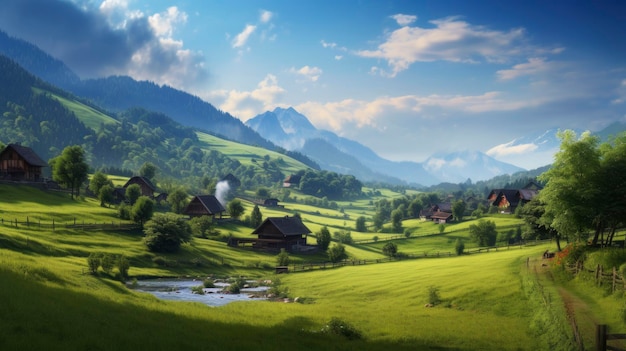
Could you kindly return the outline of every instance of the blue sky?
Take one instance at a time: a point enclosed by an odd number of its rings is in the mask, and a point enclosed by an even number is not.
[[[554,150],[545,150],[530,141],[518,142],[523,137],[540,134],[552,128],[596,131],[615,121],[626,121],[626,1],[437,1],[361,0],[349,1],[303,0],[299,1],[89,0],[0,0],[0,30],[34,43],[65,62],[83,77],[123,74],[183,89],[244,120],[274,108],[291,106],[308,117],[315,126],[360,142],[387,159],[422,161],[434,153],[469,149],[482,151],[498,159],[531,169],[549,163]]]

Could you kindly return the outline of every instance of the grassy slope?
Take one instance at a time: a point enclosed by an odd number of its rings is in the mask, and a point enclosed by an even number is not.
[[[74,112],[77,118],[83,122],[88,127],[97,130],[101,124],[117,124],[120,122],[108,115],[76,100],[71,100],[49,92],[38,89],[36,91],[49,94],[63,104],[68,109]]]
[[[284,174],[294,173],[300,170],[309,168],[309,167],[285,155],[259,147],[252,146],[230,141],[202,132],[196,132],[200,142],[200,147],[205,151],[216,150],[233,159],[235,159],[245,165],[256,165],[260,167],[264,161],[263,157],[268,154],[271,159],[275,159],[282,158],[285,163],[279,166]],[[259,163],[253,163],[253,159]]]
[[[0,305],[0,349],[85,349],[185,348],[190,349],[294,349],[350,349],[379,350],[386,349],[465,350],[538,349],[529,327],[530,317],[518,276],[523,273],[522,264],[527,257],[537,257],[546,247],[529,248],[496,253],[436,259],[421,259],[294,274],[280,277],[292,297],[304,297],[314,304],[291,304],[260,302],[237,303],[218,308],[211,308],[196,304],[159,301],[149,295],[133,293],[115,281],[86,274],[86,256],[91,252],[101,251],[125,255],[131,259],[130,274],[135,276],[196,275],[237,275],[273,277],[271,272],[250,268],[260,261],[273,265],[274,256],[243,249],[232,249],[220,242],[196,239],[177,255],[165,255],[166,259],[178,264],[172,268],[157,266],[141,242],[141,233],[86,232],[68,229],[51,230],[0,225],[0,286],[12,288],[0,290],[0,301],[10,301]],[[101,208],[94,200],[71,200],[61,194],[42,193],[31,188],[0,186],[0,216],[6,218],[27,215],[38,218],[49,212],[66,219],[78,214],[95,221],[110,221],[114,215],[114,209]],[[316,333],[334,315],[350,323],[364,334],[366,341],[348,341]],[[424,308],[429,286],[437,286],[446,305],[451,307]],[[380,257],[380,250],[362,246],[349,248],[350,254],[359,258]],[[230,225],[226,230],[244,235],[249,229]],[[201,264],[190,264],[195,257]],[[418,239],[410,239],[417,247]]]

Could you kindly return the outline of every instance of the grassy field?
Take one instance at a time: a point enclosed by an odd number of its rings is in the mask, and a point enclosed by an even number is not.
[[[56,230],[10,223],[11,219],[29,217],[33,223],[54,219],[60,223],[71,221],[76,217],[96,222],[115,220],[115,209],[101,207],[95,199],[70,200],[67,194],[42,192],[31,188],[0,185],[0,256],[0,350],[95,349],[100,350],[144,349],[299,350],[527,350],[568,349],[567,325],[557,287],[546,278],[540,278],[532,267],[541,267],[541,252],[554,247],[548,244],[487,253],[442,258],[416,259],[312,271],[277,276],[272,272],[276,256],[243,248],[231,248],[219,241],[195,239],[177,254],[157,255],[146,251],[140,232],[85,231],[59,226]],[[130,276],[137,277],[181,276],[244,276],[256,279],[280,280],[280,290],[304,303],[253,301],[233,303],[217,308],[194,303],[162,301],[150,295],[129,290],[112,276],[87,274],[86,257],[93,252],[124,254],[131,261]],[[429,236],[416,234],[421,230],[428,231],[428,223],[406,224],[420,228],[413,237],[395,241],[402,252],[411,253],[449,249],[456,237],[467,237],[469,222],[448,226],[443,234]],[[299,211],[311,230],[326,223],[334,223],[337,212],[288,204],[286,210],[263,209],[264,216],[284,215],[288,211]],[[379,243],[348,246],[349,255],[357,260],[383,258]],[[354,340],[322,331],[333,317],[358,331],[363,338]],[[223,233],[248,237],[252,229],[231,223],[220,228]],[[496,216],[491,218],[504,228],[519,224],[509,217]],[[433,307],[426,307],[432,288],[436,288],[441,302]],[[324,256],[291,256],[295,262],[320,261]],[[608,297],[597,303],[603,308],[615,308],[618,299]],[[598,315],[612,325],[621,325],[618,317]],[[156,258],[168,262],[167,266],[158,264]],[[581,296],[594,296],[582,291]]]

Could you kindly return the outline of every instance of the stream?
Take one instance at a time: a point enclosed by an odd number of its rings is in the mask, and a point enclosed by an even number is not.
[[[204,288],[204,295],[193,293],[191,288],[203,285],[202,280],[180,279],[155,279],[153,280],[140,280],[133,284],[130,288],[137,291],[149,293],[160,299],[166,300],[181,301],[199,302],[213,307],[222,306],[231,302],[240,301],[252,301],[265,300],[265,297],[256,297],[257,295],[261,296],[268,290],[268,286],[263,286],[251,288],[243,288],[239,294],[222,293],[223,288],[230,284],[217,282],[215,284],[215,288]]]

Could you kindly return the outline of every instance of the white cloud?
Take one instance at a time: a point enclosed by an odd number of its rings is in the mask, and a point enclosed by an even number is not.
[[[611,102],[616,105],[618,104],[622,104],[626,102],[626,79],[625,79],[620,82],[620,83],[616,91],[617,98],[613,99]]]
[[[316,82],[319,78],[323,71],[319,68],[317,67],[313,67],[306,65],[299,69],[291,68],[290,71],[291,72],[303,77],[307,80],[309,81]]]
[[[402,26],[406,26],[416,21],[418,16],[412,15],[397,14],[389,17],[393,18],[396,21],[398,25]]]
[[[338,61],[343,59],[343,56],[341,55],[335,55],[334,59],[335,57],[335,61],[336,60]]]
[[[501,80],[511,80],[523,76],[537,75],[545,72],[549,70],[553,67],[552,63],[546,62],[546,58],[529,58],[528,62],[520,64],[514,65],[512,69],[505,70],[501,70],[497,71],[498,78]]]
[[[333,48],[337,47],[337,44],[333,42],[327,42],[323,40],[321,40],[321,45],[325,48]]]
[[[272,19],[273,15],[273,13],[269,11],[265,10],[261,10],[260,16],[259,17],[259,21],[262,23],[267,23]]]
[[[436,171],[440,169],[444,166],[446,165],[446,161],[444,159],[434,158],[429,158],[425,164],[424,163],[424,168],[429,171]]]
[[[278,85],[278,81],[275,75],[268,74],[257,86],[253,91],[236,91],[238,90],[211,92],[208,96],[209,100],[218,101],[217,104],[221,110],[226,111],[244,121],[253,117],[265,111],[272,109],[276,106],[276,100],[285,93],[284,89]]]
[[[246,25],[246,26],[243,31],[236,35],[232,42],[232,47],[235,48],[239,48],[245,45],[247,41],[252,34],[256,29],[257,27],[254,25]]]
[[[175,25],[179,23],[185,23],[187,20],[187,14],[184,12],[180,12],[177,7],[173,6],[168,8],[166,12],[162,13],[158,13],[151,16],[149,16],[148,20],[155,34],[159,37],[171,37],[173,33]]]
[[[513,29],[506,31],[492,30],[482,26],[473,25],[454,17],[442,19],[431,21],[435,28],[426,28],[405,26],[388,34],[386,40],[374,50],[361,50],[356,52],[358,56],[386,60],[392,71],[384,73],[392,78],[400,72],[407,69],[415,62],[445,61],[458,62],[478,62],[482,61],[495,62],[502,62],[529,49],[524,42],[524,29]]]
[[[497,111],[511,111],[538,105],[543,101],[506,100],[497,92],[488,92],[481,95],[466,96],[460,95],[430,95],[426,96],[410,95],[391,97],[380,97],[370,101],[351,99],[328,103],[308,102],[297,105],[296,109],[310,118],[315,125],[336,131],[340,131],[345,125],[353,124],[358,127],[369,126],[383,128],[378,125],[391,115],[400,113],[409,114],[421,119],[432,119],[432,114],[423,113],[427,110],[437,109],[437,115],[443,122],[447,113],[454,114],[460,112],[472,114]]]
[[[527,154],[533,152],[538,149],[538,145],[531,143],[521,144],[515,145],[515,139],[513,141],[495,146],[490,149],[486,151],[486,154],[492,157],[497,158],[505,157],[513,155],[520,155]]]

